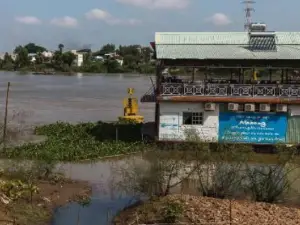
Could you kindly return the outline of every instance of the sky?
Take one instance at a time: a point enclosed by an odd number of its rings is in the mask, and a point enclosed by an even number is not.
[[[67,49],[76,49],[84,47],[90,47],[95,50],[100,49],[102,45],[107,43],[122,44],[139,44],[148,46],[150,41],[153,41],[155,32],[172,32],[233,31],[243,31],[243,27],[245,14],[240,0],[50,0],[0,0],[0,52],[11,51],[18,45],[22,45],[32,42],[44,46],[49,50],[57,49],[58,44],[63,43]],[[300,4],[300,0],[257,0],[253,17],[253,22],[263,22],[267,24],[269,30],[282,31],[300,31],[300,15],[298,11]]]

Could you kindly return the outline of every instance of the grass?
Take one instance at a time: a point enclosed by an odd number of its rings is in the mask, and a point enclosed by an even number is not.
[[[108,131],[101,127],[96,131],[98,125],[91,123],[83,123],[74,125],[68,123],[58,122],[54,124],[45,125],[35,128],[35,134],[47,136],[47,140],[45,142],[37,144],[26,144],[19,147],[11,148],[7,149],[2,155],[3,158],[18,159],[61,161],[70,161],[91,160],[96,159],[101,157],[131,153],[145,150],[147,145],[137,142],[114,141],[110,140],[101,140],[94,134],[104,133]]]
[[[8,206],[7,210],[11,216],[12,214],[17,224],[44,224],[46,220],[47,221],[50,221],[51,217],[51,213],[48,209],[41,205],[32,204],[32,205],[25,202],[18,202]]]
[[[155,224],[159,223],[166,224],[172,224],[179,221],[181,219],[183,219],[181,222],[189,222],[183,220],[185,218],[181,218],[183,213],[183,208],[184,206],[182,201],[178,200],[174,201],[174,200],[167,197],[163,198],[153,198],[149,200],[144,202],[140,202],[125,209],[120,212],[114,219],[114,225],[137,224]]]

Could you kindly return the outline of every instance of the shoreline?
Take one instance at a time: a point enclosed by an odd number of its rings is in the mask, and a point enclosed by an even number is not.
[[[0,222],[6,222],[6,224],[28,224],[35,225],[46,224],[50,224],[54,217],[57,208],[64,206],[71,202],[79,202],[80,199],[89,199],[91,192],[91,187],[88,182],[65,179],[61,180],[63,181],[55,182],[52,180],[39,180],[36,185],[39,191],[31,196],[31,200],[27,198],[22,197],[15,200],[4,196],[7,196],[2,193],[0,199],[1,204],[0,209]],[[13,180],[7,179],[7,181],[15,181]]]
[[[289,206],[259,202],[253,202],[246,200],[236,200],[222,199],[189,195],[181,195],[177,194],[146,201],[128,207],[121,211],[113,220],[114,225],[158,224],[169,224],[171,219],[172,224],[190,224],[235,224],[233,225],[244,224],[250,225],[263,224],[287,225],[300,223],[300,211],[299,207]]]
[[[145,73],[129,72],[119,73],[121,72],[116,73],[100,72],[82,72],[78,71],[74,72],[68,72],[54,71],[54,74],[39,74],[35,76],[37,76],[50,75],[48,76],[67,75],[72,76],[77,74],[80,73],[88,75],[103,74],[120,75],[120,74],[127,75],[136,75],[151,76],[155,76],[155,74],[151,73]],[[14,71],[8,70],[1,70],[0,68],[0,72],[20,73],[22,74],[22,73],[26,74],[27,73],[34,73],[38,71],[26,70],[25,71],[19,70]]]

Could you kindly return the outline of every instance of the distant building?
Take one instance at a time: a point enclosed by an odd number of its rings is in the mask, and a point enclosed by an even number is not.
[[[123,65],[123,61],[124,61],[122,56],[119,55],[115,52],[111,53],[108,53],[104,55],[104,58],[107,59],[113,59],[117,61],[121,66]]]
[[[94,58],[95,60],[104,61],[104,58],[101,56],[95,56]]]
[[[35,62],[36,60],[36,55],[38,54],[34,53],[29,53],[28,55],[29,59],[31,62]]]
[[[74,60],[74,64],[79,67],[81,67],[83,63],[83,55],[85,54],[80,53],[76,50],[71,50],[71,54],[72,52],[75,56],[76,54],[76,59]]]
[[[77,53],[86,54],[88,54],[92,52],[91,49],[86,48],[88,49],[83,49],[77,50]]]
[[[6,53],[0,53],[0,60],[4,60],[5,54]]]
[[[83,54],[78,54],[77,53],[76,58],[75,62],[76,60],[76,66],[81,67],[83,63]]]
[[[11,57],[13,61],[15,61],[17,57],[17,54],[11,53],[13,54],[10,54]]]
[[[117,59],[115,59],[122,67],[123,65],[124,60],[122,59],[115,58]]]
[[[41,53],[45,58],[52,58],[54,54],[53,52],[49,51],[45,51]]]

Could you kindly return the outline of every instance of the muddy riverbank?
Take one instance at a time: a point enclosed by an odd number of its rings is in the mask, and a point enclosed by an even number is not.
[[[120,213],[115,219],[114,224],[117,225],[159,224],[168,224],[172,223],[181,224],[209,224],[213,225],[217,224],[248,225],[255,225],[259,224],[264,225],[296,225],[300,224],[300,208],[287,207],[273,204],[249,202],[250,201],[241,201],[211,198],[187,195],[172,195],[166,197],[148,201],[140,205],[128,208]]]
[[[0,194],[1,194],[0,201],[1,202],[0,209],[0,224],[24,225],[29,224],[33,225],[50,224],[57,209],[73,201],[77,202],[81,199],[88,199],[91,193],[90,187],[88,183],[89,182],[65,180],[57,183],[50,181],[37,181],[36,187],[38,191],[32,195],[28,200],[20,191],[15,193],[23,196],[14,200],[14,196],[11,196],[4,191],[2,184]],[[17,189],[14,185],[12,190]],[[19,181],[15,179],[14,184]]]

